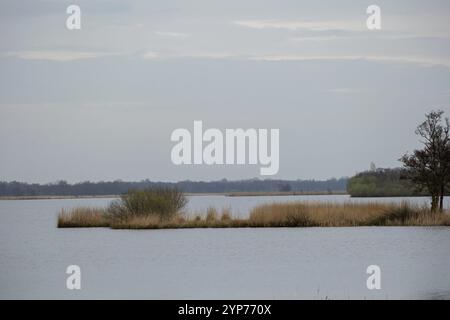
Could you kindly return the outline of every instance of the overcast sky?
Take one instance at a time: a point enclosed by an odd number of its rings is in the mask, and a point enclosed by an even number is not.
[[[72,182],[88,180],[137,180],[146,179],[168,181],[254,178],[259,176],[259,165],[235,166],[174,166],[170,160],[172,130],[179,128],[192,129],[194,120],[202,120],[205,128],[280,128],[280,171],[274,178],[291,179],[325,178],[347,176],[369,168],[371,160],[379,167],[399,166],[398,157],[418,146],[415,128],[429,110],[440,108],[450,115],[450,2],[446,0],[418,1],[324,1],[278,0],[128,1],[58,0],[36,1],[1,0],[0,5],[0,180],[12,181],[50,182],[62,179]],[[372,4],[380,5],[382,12],[382,30],[372,32],[366,28],[366,8]],[[66,29],[66,7],[71,4],[80,5],[82,13],[82,30]]]

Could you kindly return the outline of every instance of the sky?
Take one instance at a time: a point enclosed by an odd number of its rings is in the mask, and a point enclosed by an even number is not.
[[[450,114],[450,2],[438,0],[424,1],[379,1],[223,0],[148,1],[58,0],[1,0],[0,5],[0,181],[52,182],[65,179],[69,182],[111,180],[137,180],[146,179],[164,181],[264,178],[283,179],[321,179],[348,176],[369,168],[371,161],[378,167],[399,167],[401,155],[420,146],[414,131],[427,112],[438,108]],[[193,120],[202,120],[204,128],[275,128],[280,130],[280,169],[276,176],[260,176],[260,165],[175,166],[171,160],[171,133],[178,128],[193,129]],[[66,29],[66,7],[76,3],[81,9],[81,30]],[[381,30],[367,30],[367,7],[373,3],[381,7]]]

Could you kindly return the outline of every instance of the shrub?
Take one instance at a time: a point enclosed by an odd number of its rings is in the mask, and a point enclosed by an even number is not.
[[[172,188],[154,188],[156,189],[134,190],[129,190],[126,194],[122,195],[120,200],[114,201],[111,204],[108,209],[109,214],[114,218],[122,219],[130,217],[141,216],[156,216],[164,220],[170,219],[180,211],[187,203],[187,199],[182,191]]]

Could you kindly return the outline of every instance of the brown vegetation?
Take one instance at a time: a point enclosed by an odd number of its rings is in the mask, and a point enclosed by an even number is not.
[[[209,207],[205,213],[196,215],[188,215],[181,213],[172,214],[168,218],[153,214],[125,215],[114,215],[108,214],[106,209],[82,208],[77,208],[70,211],[62,210],[58,220],[58,227],[110,227],[114,229],[165,229],[188,228],[228,228],[251,227],[255,228],[270,227],[346,227],[369,226],[450,226],[450,215],[446,213],[433,213],[425,207],[414,206],[407,203],[398,204],[390,203],[359,203],[349,202],[343,203],[321,202],[291,202],[289,203],[277,203],[261,205],[252,210],[248,218],[241,218],[233,217],[229,209],[224,209],[220,212],[215,208]]]

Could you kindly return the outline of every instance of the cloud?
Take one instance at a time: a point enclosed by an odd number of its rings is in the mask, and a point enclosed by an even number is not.
[[[321,41],[345,39],[365,39],[370,36],[371,39],[392,40],[441,40],[448,41],[450,37],[446,34],[427,31],[411,33],[405,30],[383,30],[383,33],[375,33],[367,29],[364,20],[353,21],[351,20],[341,21],[337,20],[333,21],[303,21],[281,20],[238,20],[232,21],[233,24],[242,27],[260,30],[267,29],[279,29],[293,32],[295,34],[291,37],[291,41],[297,42],[304,41]]]
[[[191,36],[190,34],[178,32],[171,32],[155,31],[155,34],[159,36],[165,37],[176,38],[186,38]]]
[[[141,55],[141,57],[146,60],[151,59],[156,59],[160,57],[160,55],[156,52],[150,51],[145,53]]]
[[[227,52],[203,52],[199,53],[195,53],[187,55],[184,57],[203,59],[229,59],[244,58],[244,56],[239,56],[241,55],[234,54]]]
[[[150,51],[141,55],[142,58],[147,60],[148,59],[201,59],[231,59],[238,58],[245,59],[245,56],[235,55],[225,52],[199,52],[187,53],[189,52],[181,53],[163,54],[151,51]]]
[[[43,60],[58,61],[62,62],[86,59],[92,59],[101,57],[114,55],[118,55],[118,53],[101,52],[87,51],[70,51],[50,50],[46,51],[33,50],[29,51],[22,51],[8,52],[3,55],[8,56],[16,57],[21,59],[30,60]]]
[[[412,63],[427,66],[443,65],[444,66],[450,67],[450,60],[440,59],[433,59],[421,57],[407,56],[353,56],[349,55],[345,56],[317,56],[295,55],[259,55],[249,57],[250,60],[263,61],[292,61],[325,60],[362,60],[378,62],[405,63]]]
[[[256,29],[283,29],[293,31],[304,29],[305,30],[323,31],[332,30],[343,30],[352,31],[363,30],[364,25],[360,23],[354,23],[350,21],[305,21],[271,20],[238,20],[231,22],[234,24],[243,27],[251,28]]]
[[[86,51],[76,51],[54,50],[31,50],[27,51],[21,51],[7,52],[2,54],[3,57],[14,57],[26,60],[44,60],[62,62],[87,59],[95,59],[112,56],[123,56],[127,55],[132,56],[140,56],[143,60],[166,59],[181,59],[185,58],[202,59],[226,59],[237,58],[246,59],[247,56],[238,55],[225,52],[199,52],[167,53],[155,52],[157,51],[137,52],[108,52]]]
[[[362,60],[375,62],[396,63],[411,63],[426,66],[434,66],[438,65],[450,67],[450,60],[417,56],[401,56],[341,55],[312,55],[278,54],[271,55],[259,54],[250,54],[208,51],[202,52],[163,53],[154,51],[148,51],[144,53],[132,52],[112,52],[90,51],[46,50],[31,50],[27,51],[4,52],[1,56],[8,57],[14,57],[26,60],[44,60],[60,62],[66,62],[78,60],[95,59],[114,56],[123,56],[127,55],[134,56],[140,56],[143,60],[166,59],[225,59],[259,61],[271,62],[284,61],[353,61]]]
[[[438,65],[450,67],[450,60],[434,58],[430,58],[417,56],[401,56],[361,55],[307,55],[283,54],[275,55],[253,54],[245,54],[226,52],[184,52],[167,54],[150,51],[140,56],[144,59],[207,59],[242,60],[268,62],[293,61],[358,61],[358,60],[371,62],[390,63],[403,63],[416,64],[422,66],[434,66]]]
[[[334,30],[318,31],[304,30],[306,31],[299,32],[289,40],[293,42],[316,41],[345,40],[351,39],[354,40],[362,40],[370,38],[372,40],[382,40],[395,41],[400,40],[423,41],[428,41],[432,40],[441,41],[446,41],[450,40],[449,36],[433,35],[409,34],[403,34],[390,32],[381,34],[370,34],[372,31],[354,31]]]

